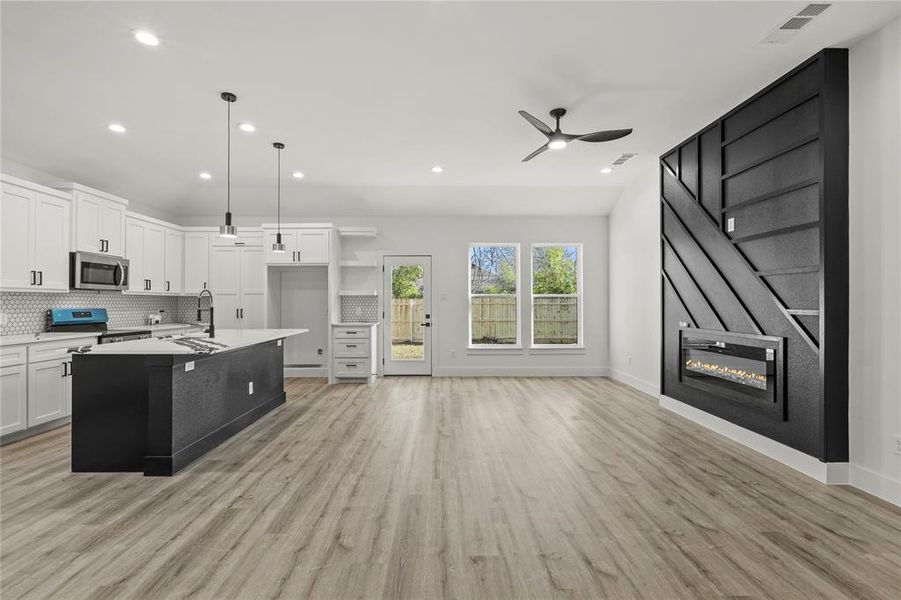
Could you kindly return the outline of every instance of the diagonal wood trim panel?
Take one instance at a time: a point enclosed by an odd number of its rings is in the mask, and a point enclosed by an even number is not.
[[[823,460],[836,463],[847,461],[847,159],[848,155],[847,92],[847,49],[824,49],[751,98],[660,157],[662,300],[662,393]],[[680,381],[679,322],[690,322],[693,327],[782,338],[785,350],[785,420],[752,406],[736,403],[713,392],[686,385]]]

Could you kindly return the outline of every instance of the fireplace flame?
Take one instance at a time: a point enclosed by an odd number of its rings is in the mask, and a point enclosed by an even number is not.
[[[741,369],[694,359],[687,359],[685,363],[686,368],[708,374],[734,380],[736,379],[744,383],[758,387],[760,383],[765,386],[767,379],[766,375]]]

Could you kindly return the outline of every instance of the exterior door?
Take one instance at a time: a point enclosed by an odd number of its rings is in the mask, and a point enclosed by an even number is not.
[[[384,256],[384,290],[383,351],[385,375],[432,375],[431,323],[431,256]]]

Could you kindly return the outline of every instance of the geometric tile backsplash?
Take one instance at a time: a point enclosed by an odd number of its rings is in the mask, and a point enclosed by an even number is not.
[[[377,296],[341,296],[341,301],[341,322],[378,322],[379,318],[378,313],[378,300]]]
[[[161,316],[161,322],[181,322],[178,317],[179,302],[182,298],[171,296],[149,296],[125,295],[120,292],[105,292],[85,290],[76,290],[63,294],[20,292],[0,292],[0,310],[3,314],[3,321],[0,325],[0,335],[29,334],[46,331],[49,325],[46,311],[51,308],[105,308],[109,311],[109,328],[119,328],[146,325],[147,316],[152,314]],[[184,301],[183,305],[186,309],[190,304]]]

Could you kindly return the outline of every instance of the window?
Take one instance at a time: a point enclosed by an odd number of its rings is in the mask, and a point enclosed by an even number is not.
[[[538,347],[580,346],[582,342],[582,296],[581,281],[582,269],[581,244],[533,244],[531,252],[532,333],[531,346]]]
[[[470,347],[481,348],[516,347],[520,345],[519,328],[519,244],[471,244],[469,251],[469,307],[470,311],[469,328]]]

